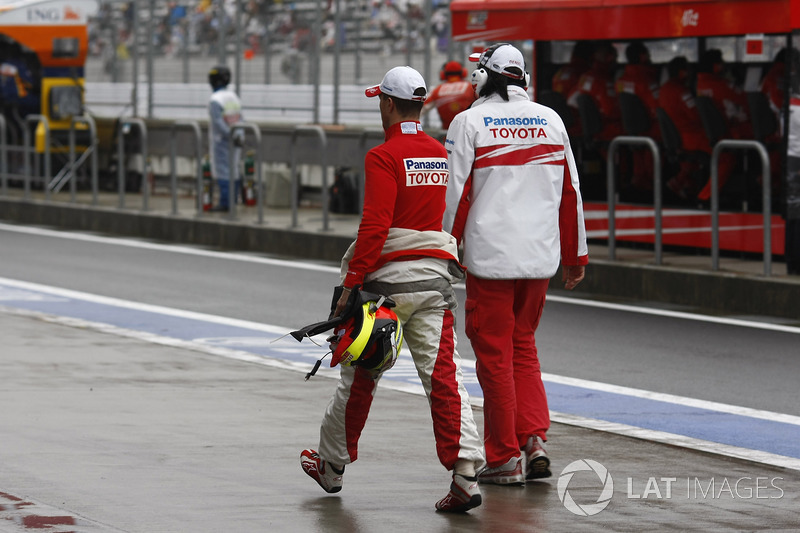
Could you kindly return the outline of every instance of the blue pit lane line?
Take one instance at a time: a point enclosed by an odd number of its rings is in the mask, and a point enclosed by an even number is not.
[[[0,278],[0,306],[111,327],[189,343],[194,347],[236,350],[267,359],[291,362],[293,370],[301,367],[310,370],[314,362],[327,353],[326,347],[316,345],[307,340],[300,343],[285,335],[289,329],[120,300]],[[736,413],[737,408],[730,406],[734,413],[655,399],[556,382],[544,377],[551,411],[577,417],[697,439],[722,445],[755,450],[791,459],[787,464],[800,466],[800,451],[800,418],[774,413],[776,419],[771,421],[769,413],[752,416]],[[404,349],[398,362],[383,378],[401,386],[401,390],[422,391],[409,353]],[[478,383],[473,363],[463,364],[464,382],[471,397],[482,400],[482,391]],[[324,344],[324,335],[318,335],[317,342]]]

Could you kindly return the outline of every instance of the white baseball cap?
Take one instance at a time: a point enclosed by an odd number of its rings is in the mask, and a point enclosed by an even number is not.
[[[408,66],[398,66],[388,71],[380,84],[368,88],[364,91],[367,97],[373,97],[383,94],[405,100],[418,101],[424,101],[426,97],[427,91],[425,80],[419,72]],[[418,91],[421,87],[422,91]]]
[[[478,68],[484,67],[497,73],[504,75],[513,79],[523,79],[525,71],[525,63],[521,52],[511,44],[501,43],[492,46],[488,48],[481,53],[474,53],[469,56],[469,60],[473,62],[478,62]],[[514,67],[519,69],[519,74],[515,71],[508,71],[508,69]]]

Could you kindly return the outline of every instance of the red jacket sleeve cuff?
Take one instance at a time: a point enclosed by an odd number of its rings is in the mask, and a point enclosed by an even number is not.
[[[354,287],[354,286],[363,284],[364,275],[358,273],[352,272],[348,272],[343,283],[344,286],[350,288]]]
[[[568,266],[583,266],[587,265],[589,261],[588,258],[588,253],[587,255],[579,256],[574,260],[568,260],[566,261],[562,260],[562,264]]]

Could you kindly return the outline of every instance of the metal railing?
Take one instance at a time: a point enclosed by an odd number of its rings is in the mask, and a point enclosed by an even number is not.
[[[76,167],[84,160],[87,153],[89,153],[91,158],[91,175],[92,205],[97,205],[99,192],[98,167],[98,143],[96,123],[92,117],[87,115],[73,116],[70,123],[69,138],[69,161],[70,197],[73,204],[76,200],[77,189],[76,176]],[[90,144],[82,156],[80,163],[76,163],[76,150],[75,127],[79,122],[85,124],[89,127],[90,135]]]
[[[359,151],[361,155],[361,160],[363,164],[368,150],[366,146],[367,140],[370,137],[382,139],[385,137],[385,131],[382,129],[364,129],[359,138]],[[358,174],[359,178],[358,187],[359,194],[358,203],[358,214],[362,215],[363,211],[365,184],[365,172],[363,167]]]
[[[44,175],[43,180],[46,200],[50,200],[50,190],[48,183],[52,175],[51,170],[50,143],[50,127],[48,119],[44,115],[33,114],[25,117],[24,130],[24,198],[28,201],[31,197],[31,177],[30,157],[36,153],[35,147],[31,147],[31,141],[30,124],[35,123],[41,123],[45,129],[44,148]]]
[[[177,158],[176,137],[176,131],[179,129],[187,129],[194,133],[196,165],[196,186],[197,208],[198,215],[203,212],[202,198],[203,186],[202,155],[202,134],[199,124],[195,121],[176,121],[171,125],[170,134],[170,179],[171,201],[171,211],[173,215],[178,215],[177,183],[176,156]]]
[[[258,213],[257,220],[259,224],[263,224],[263,202],[264,196],[263,191],[262,168],[261,141],[261,132],[258,126],[252,123],[242,122],[232,126],[229,140],[230,168],[228,189],[229,199],[229,217],[232,221],[236,216],[236,195],[234,174],[238,179],[238,165],[234,165],[234,133],[241,130],[252,132],[256,139],[255,158],[255,166],[257,189],[257,196],[256,201]],[[246,186],[243,181],[242,187]]]
[[[722,139],[714,146],[711,158],[711,189],[712,247],[711,251],[713,272],[719,270],[719,239],[720,228],[719,223],[719,156],[723,149],[742,150],[756,150],[761,158],[762,166],[762,196],[763,224],[763,271],[765,276],[771,276],[772,247],[771,226],[772,211],[771,206],[771,170],[768,152],[762,142],[751,140],[738,140]]]
[[[608,147],[607,166],[607,191],[608,213],[608,243],[609,259],[616,260],[616,245],[615,241],[616,225],[615,211],[616,205],[616,181],[614,159],[617,148],[622,145],[643,146],[648,147],[653,155],[653,164],[654,170],[653,181],[655,222],[654,239],[655,265],[662,265],[662,239],[663,235],[662,220],[663,202],[661,188],[661,162],[660,151],[653,138],[641,136],[618,136],[613,139]]]
[[[4,196],[8,194],[8,170],[7,147],[7,124],[4,115],[0,114],[0,193]]]
[[[296,151],[297,137],[302,133],[312,133],[316,135],[320,143],[322,179],[322,186],[321,195],[323,226],[321,231],[329,231],[329,220],[327,161],[327,138],[324,130],[319,126],[296,126],[292,132],[291,145],[291,199],[292,219],[291,228],[298,228],[299,178],[296,171],[297,162]]]
[[[124,138],[130,126],[136,126],[139,132],[141,141],[142,169],[141,186],[142,200],[142,211],[148,211],[149,190],[148,173],[148,160],[147,127],[143,119],[136,118],[121,118],[119,124],[119,128],[117,138],[117,160],[118,182],[118,208],[125,208],[125,182],[126,175]]]

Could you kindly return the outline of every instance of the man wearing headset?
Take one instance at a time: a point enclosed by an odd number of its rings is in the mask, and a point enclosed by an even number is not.
[[[365,159],[365,190],[363,214],[355,241],[342,259],[343,291],[335,306],[334,316],[340,315],[347,306],[351,291],[360,286],[366,291],[391,298],[396,304],[394,311],[402,324],[404,343],[408,347],[430,404],[437,454],[442,465],[453,472],[449,493],[434,506],[441,512],[463,512],[482,504],[475,471],[484,464],[482,445],[463,381],[460,356],[456,350],[454,319],[457,302],[451,284],[463,278],[455,239],[442,228],[448,170],[447,154],[442,144],[422,131],[419,116],[427,91],[423,77],[410,66],[391,68],[380,84],[366,90],[367,97],[379,97],[379,107],[386,141],[369,151]],[[301,466],[326,492],[341,491],[344,466],[357,460],[358,444],[380,376],[358,367],[343,366],[337,390],[323,417],[318,451],[307,449],[301,453]]]
[[[457,61],[449,61],[442,68],[440,72],[440,79],[444,82],[436,87],[426,99],[422,111],[423,116],[435,108],[439,115],[443,129],[447,129],[455,116],[462,111],[469,108],[476,97],[470,82],[466,80],[468,71]]]
[[[463,243],[464,263],[467,268],[466,331],[477,357],[477,375],[484,394],[484,439],[487,467],[478,473],[479,483],[523,485],[526,480],[550,477],[549,460],[543,446],[550,423],[535,341],[549,280],[562,264],[562,278],[567,289],[572,289],[583,279],[588,253],[578,175],[565,126],[555,111],[530,100],[524,88],[526,84],[525,64],[521,52],[510,44],[499,44],[470,57],[479,64],[472,78],[478,98],[471,108],[456,116],[448,131],[446,145],[449,155],[450,173],[443,227]]]

